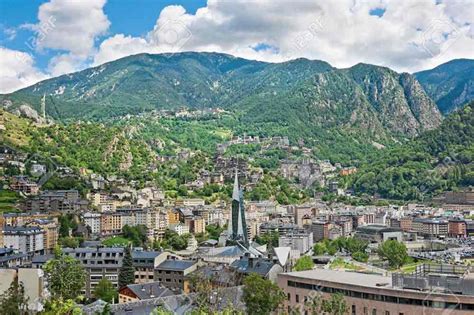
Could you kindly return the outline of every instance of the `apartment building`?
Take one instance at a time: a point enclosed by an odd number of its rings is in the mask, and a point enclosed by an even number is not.
[[[329,234],[330,224],[328,221],[316,221],[312,223],[312,227],[313,239],[315,243],[320,241],[324,239],[328,239],[329,238]]]
[[[448,222],[448,235],[451,237],[466,237],[467,235],[467,226],[466,221],[462,219],[457,218],[455,219],[450,219]]]
[[[189,280],[187,276],[191,273],[197,269],[198,265],[197,261],[189,260],[166,259],[160,264],[155,268],[155,274],[154,272],[155,281],[159,281],[166,287],[172,291],[176,293],[189,293],[190,290],[189,285]]]
[[[62,252],[80,261],[86,272],[86,282],[84,292],[87,297],[92,297],[93,292],[98,283],[102,278],[106,278],[111,281],[114,286],[118,289],[118,274],[121,267],[124,254],[124,248],[109,248],[97,247],[95,248],[64,248]]]
[[[90,227],[92,235],[93,234],[99,234],[101,231],[101,214],[99,213],[87,212],[82,215],[84,222],[85,225]]]
[[[18,250],[21,253],[29,254],[42,253],[44,250],[44,232],[41,228],[37,227],[19,227],[5,226],[3,229],[3,240],[4,246]]]
[[[295,232],[297,233],[290,233],[286,235],[279,237],[279,247],[291,247],[292,250],[297,250],[302,254],[308,252],[312,247],[314,243],[313,236],[312,232],[306,233],[308,232],[299,232],[301,233]]]
[[[448,221],[443,219],[421,218],[415,218],[412,222],[412,229],[419,234],[428,237],[435,237],[444,236],[448,235]]]
[[[135,268],[135,283],[141,284],[143,283],[154,282],[154,269],[160,264],[167,259],[175,256],[168,252],[151,251],[135,250],[132,253],[133,264]]]

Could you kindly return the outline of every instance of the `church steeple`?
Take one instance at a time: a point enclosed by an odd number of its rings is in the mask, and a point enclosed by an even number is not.
[[[240,188],[238,180],[238,172],[236,168],[235,174],[233,192],[232,197],[232,201],[231,218],[229,224],[229,240],[234,241],[242,242],[246,246],[248,245],[247,228],[245,216],[245,211],[243,203],[243,192]]]

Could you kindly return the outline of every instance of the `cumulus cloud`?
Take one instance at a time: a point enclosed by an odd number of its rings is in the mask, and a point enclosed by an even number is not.
[[[48,76],[35,68],[34,64],[34,60],[30,54],[24,52],[8,49],[0,46],[0,93],[9,93],[28,86],[42,80],[46,79]]]
[[[454,58],[474,58],[473,2],[468,0],[443,2],[431,0],[403,1],[368,0],[364,1],[345,0],[333,1],[294,1],[290,4],[286,1],[265,0],[257,1],[240,0],[232,1],[209,0],[206,7],[200,9],[194,14],[187,13],[183,7],[172,5],[162,10],[153,29],[145,37],[131,37],[120,34],[103,41],[93,63],[98,64],[132,54],[143,52],[152,53],[186,51],[218,51],[252,59],[271,61],[281,61],[301,57],[325,60],[338,67],[347,67],[360,62],[372,63],[391,67],[399,71],[415,71],[431,67]]]
[[[95,39],[99,36],[105,34],[111,23],[103,11],[106,0],[83,0],[79,1],[59,0],[52,0],[43,4],[39,8],[38,15],[39,23],[31,27],[37,32],[36,44],[39,49],[46,48],[64,50],[75,56],[85,58],[91,54],[93,50]]]

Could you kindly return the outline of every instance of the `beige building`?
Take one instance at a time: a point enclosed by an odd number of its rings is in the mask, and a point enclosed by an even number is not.
[[[206,227],[205,220],[201,217],[196,217],[191,221],[190,228],[191,226],[190,231],[195,234],[203,233],[206,231],[205,228]]]
[[[104,235],[110,235],[122,233],[121,232],[123,226],[122,222],[122,218],[123,214],[119,213],[111,212],[113,213],[103,213],[100,219],[101,234]]]
[[[0,269],[0,295],[2,295],[10,286],[13,281],[17,279],[19,283],[23,284],[25,291],[25,295],[28,299],[28,309],[32,311],[41,311],[43,308],[43,302],[46,296],[43,270],[34,268],[19,268],[18,270],[12,269]]]
[[[389,315],[398,315],[421,314],[442,315],[446,314],[455,315],[470,315],[474,309],[474,277],[465,278],[457,288],[452,287],[451,290],[461,290],[455,294],[451,291],[447,292],[424,290],[407,289],[405,284],[400,286],[400,279],[391,277],[376,275],[320,269],[315,269],[307,271],[278,274],[278,284],[288,298],[285,303],[287,307],[295,307],[300,308],[301,314],[305,313],[304,302],[310,297],[316,295],[322,295],[323,299],[330,298],[332,294],[341,293],[348,307],[347,314],[355,314],[370,315],[374,314]],[[416,283],[413,277],[407,276],[408,283]],[[420,284],[424,284],[424,280],[419,278]],[[395,279],[394,284],[391,279]]]

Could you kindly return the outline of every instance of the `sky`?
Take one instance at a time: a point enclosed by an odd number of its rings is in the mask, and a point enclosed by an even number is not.
[[[414,72],[431,68],[455,58],[474,58],[474,0],[227,0],[0,0],[0,93],[8,93],[48,78],[76,71],[138,53],[155,53],[189,51],[209,51],[226,53],[245,58],[273,62],[280,62],[301,57],[326,61],[337,68],[345,68],[361,62],[387,66],[399,72]]]

